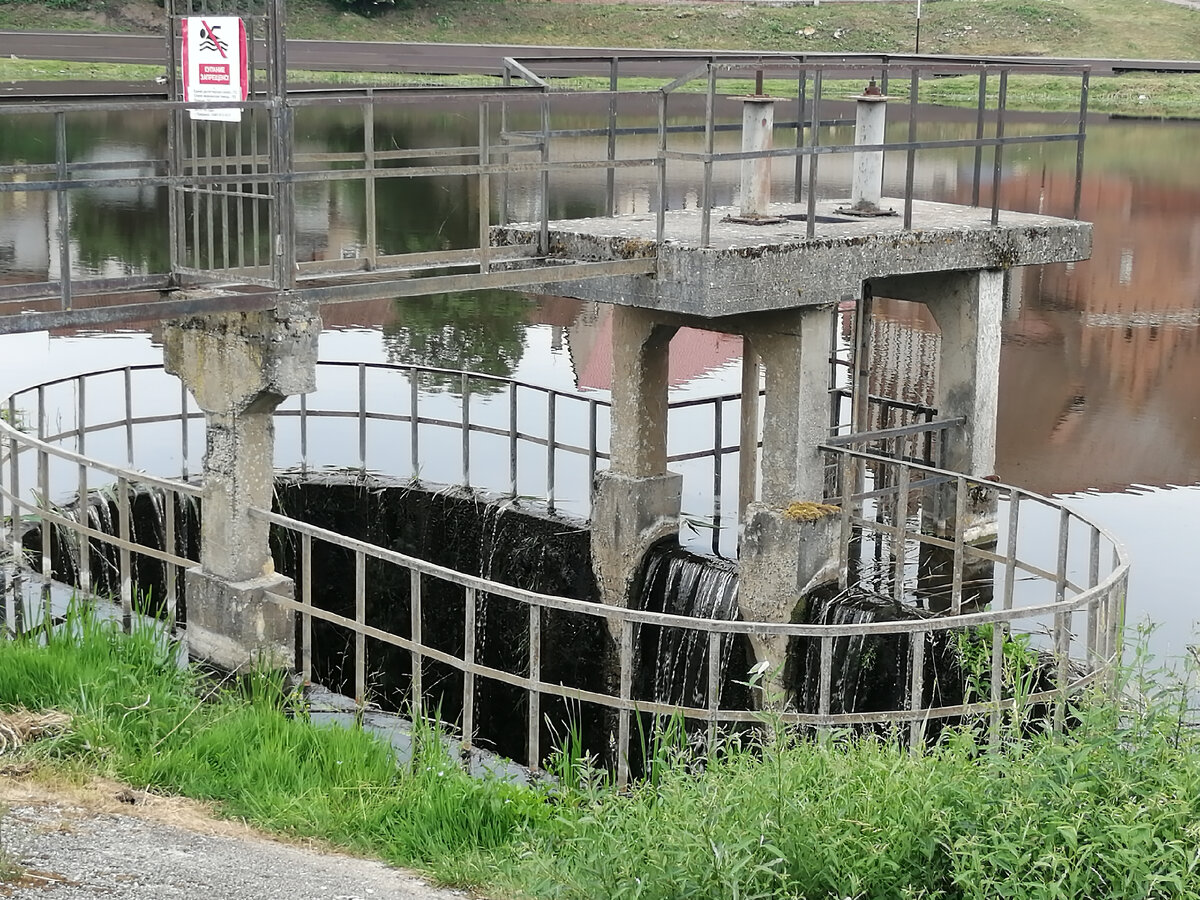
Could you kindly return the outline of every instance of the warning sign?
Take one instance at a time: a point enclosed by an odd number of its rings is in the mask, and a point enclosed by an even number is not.
[[[248,94],[248,80],[245,25],[242,19],[234,17],[193,16],[182,18],[183,99],[188,102],[244,101]],[[193,119],[237,122],[241,120],[241,109],[213,108],[190,111]]]

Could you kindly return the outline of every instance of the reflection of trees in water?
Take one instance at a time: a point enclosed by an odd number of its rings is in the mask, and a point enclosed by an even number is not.
[[[166,238],[168,218],[166,188],[144,189],[136,202],[113,203],[104,189],[77,192],[72,199],[70,225],[71,236],[77,244],[80,261],[98,270],[105,262],[117,262],[132,270],[161,273],[169,270],[169,246]]]
[[[382,326],[382,338],[389,362],[470,371],[510,377],[523,356],[525,348],[525,331],[532,302],[522,294],[492,290],[417,297],[395,301],[393,320]],[[421,383],[424,388],[456,394],[461,394],[461,379],[450,375],[424,375]],[[471,393],[494,393],[502,390],[502,385],[472,379],[469,385]]]

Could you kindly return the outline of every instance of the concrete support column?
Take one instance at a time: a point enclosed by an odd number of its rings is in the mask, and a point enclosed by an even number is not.
[[[592,508],[592,558],[603,603],[628,607],[632,589],[647,549],[659,540],[678,533],[682,478],[667,471],[667,403],[669,344],[676,328],[659,324],[648,310],[617,305],[613,310],[613,361],[610,460],[610,469],[597,475]]]
[[[945,273],[928,280],[922,295],[908,298],[925,302],[942,332],[936,403],[941,418],[966,417],[967,423],[962,428],[946,433],[943,461],[946,468],[976,476],[990,475],[994,472],[1004,273],[999,270],[980,270],[971,272]]]
[[[250,507],[270,508],[273,493],[274,409],[289,395],[314,391],[320,318],[315,305],[288,305],[269,311],[201,316],[169,323],[164,334],[165,369],[181,378],[206,416],[201,535],[201,566],[187,573],[187,631],[190,654],[227,669],[237,669],[258,661],[271,665],[290,666],[294,658],[294,616],[264,599],[265,592],[293,595],[292,581],[275,573],[269,546],[269,525],[250,517]]]
[[[817,447],[829,436],[829,352],[833,319],[830,307],[811,307],[790,311],[763,323],[763,330],[754,332],[753,343],[765,370],[765,388],[761,461],[761,500],[750,504],[741,522],[739,605],[744,619],[773,622],[792,622],[804,614],[806,592],[837,574],[832,556],[837,516],[819,514],[824,491],[824,459]],[[787,639],[751,637],[751,644],[758,660],[770,662],[768,681],[770,691],[781,690]]]

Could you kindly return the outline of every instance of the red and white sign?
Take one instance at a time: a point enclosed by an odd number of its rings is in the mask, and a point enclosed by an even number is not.
[[[245,101],[248,95],[248,79],[245,24],[241,18],[225,17],[193,16],[182,18],[183,100],[189,102]],[[241,120],[241,109],[213,108],[190,111],[192,119],[237,122]]]

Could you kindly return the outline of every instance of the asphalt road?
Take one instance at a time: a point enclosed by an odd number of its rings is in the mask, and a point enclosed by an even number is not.
[[[592,57],[591,62],[535,67],[544,74],[608,74],[608,59],[620,56],[622,75],[673,75],[679,73],[678,57],[693,57],[706,51],[459,44],[433,44],[343,41],[288,40],[288,68],[321,71],[372,71],[437,74],[500,74],[504,57],[534,60],[568,56]],[[88,34],[59,32],[0,32],[0,55],[32,59],[165,64],[166,48],[162,37],[142,35]],[[1021,61],[1045,64],[1090,65],[1094,75],[1109,75],[1127,71],[1200,72],[1200,61],[1071,59],[1059,58],[938,56],[940,62]],[[720,51],[721,58],[757,59],[783,55]],[[902,65],[923,58],[918,56],[895,54],[879,57]],[[829,55],[809,54],[813,59]]]

